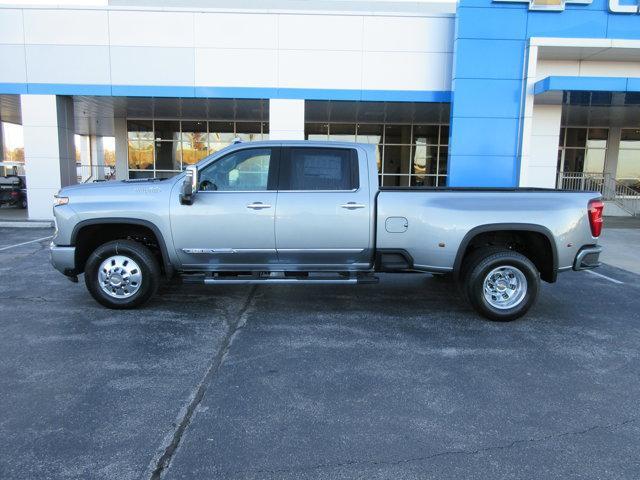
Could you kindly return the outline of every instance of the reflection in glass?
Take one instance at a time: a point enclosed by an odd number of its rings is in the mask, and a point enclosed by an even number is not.
[[[383,125],[379,124],[357,124],[357,142],[364,143],[373,144],[377,144],[381,143],[382,139],[383,131]]]
[[[206,133],[187,133],[183,132],[182,135],[183,140],[182,143],[182,165],[191,165],[196,163],[209,154],[208,137]]]
[[[580,149],[568,148],[565,149],[564,172],[581,172],[583,171],[585,155],[585,149]]]
[[[587,134],[587,128],[566,128],[566,147],[579,147],[583,148],[586,144]]]
[[[605,158],[606,150],[604,149],[589,148],[587,149],[584,167],[584,172],[591,173],[603,173],[604,169]]]
[[[236,136],[244,142],[249,141],[258,141],[262,139],[261,128],[261,122],[236,122]]]
[[[305,138],[308,140],[317,140],[324,141],[328,140],[328,124],[324,123],[309,123],[305,125]]]
[[[438,156],[439,160],[438,168],[438,172],[440,175],[444,174],[445,176],[448,172],[448,146],[439,146],[439,152]],[[439,184],[442,185],[442,183]]]
[[[413,151],[412,173],[421,175],[428,174],[437,174],[438,156],[438,147],[431,145],[415,145]]]
[[[139,169],[144,170],[153,169],[154,159],[154,145],[152,141],[148,140],[128,140],[128,161],[129,169]]]
[[[437,186],[437,176],[433,175],[415,175],[411,177],[411,186],[426,187],[433,187]]]
[[[333,141],[356,142],[356,124],[335,124],[331,123],[329,127],[329,140]]]
[[[154,121],[155,136],[155,140],[180,140],[180,121]]]
[[[411,147],[407,145],[398,146],[392,145],[384,145],[383,166],[383,173],[396,173],[409,174],[410,172],[411,156]]]
[[[438,125],[414,125],[413,130],[413,143],[422,144],[437,145],[439,136],[439,129]]]
[[[227,144],[227,145],[232,143],[235,137],[235,131],[233,122],[209,122],[209,141],[212,143]]]
[[[181,170],[181,147],[180,142],[175,142],[161,141],[159,142],[155,142],[156,159],[155,170]]]
[[[384,128],[384,144],[411,144],[411,125],[391,125],[387,124]]]

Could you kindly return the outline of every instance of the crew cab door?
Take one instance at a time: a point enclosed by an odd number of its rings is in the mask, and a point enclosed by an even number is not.
[[[256,147],[237,150],[215,160],[198,171],[198,190],[192,205],[181,205],[179,201],[179,188],[174,190],[171,209],[171,225],[175,249],[183,267],[209,270],[240,269],[246,266],[252,269],[258,266],[277,263],[274,229],[277,171],[279,148]]]
[[[276,243],[280,264],[295,265],[301,269],[318,267],[355,269],[368,267],[371,261],[372,229],[372,207],[370,197],[368,171],[365,157],[359,158],[357,148],[291,146],[282,148],[278,186],[278,201],[275,224]]]

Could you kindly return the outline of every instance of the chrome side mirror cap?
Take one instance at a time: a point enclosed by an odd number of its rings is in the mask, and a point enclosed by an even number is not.
[[[185,175],[181,189],[180,198],[181,204],[185,205],[189,205],[193,204],[194,198],[197,192],[198,188],[198,174],[197,167],[193,165],[188,165],[185,170]]]

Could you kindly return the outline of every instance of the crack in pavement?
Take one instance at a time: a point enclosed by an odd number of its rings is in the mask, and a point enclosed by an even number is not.
[[[522,444],[543,442],[549,440],[571,436],[577,436],[586,434],[594,430],[601,429],[611,429],[618,428],[637,421],[639,418],[632,418],[616,423],[612,423],[604,425],[596,425],[580,430],[576,430],[547,435],[545,436],[517,440],[501,445],[493,445],[472,450],[448,450],[424,456],[393,460],[355,460],[347,461],[277,469],[249,469],[218,472],[223,475],[236,474],[284,474],[298,472],[298,473],[325,469],[356,466],[361,465],[379,466],[386,465],[399,465],[427,461],[435,458],[452,455],[475,455],[490,451],[503,450],[507,450]]]
[[[253,285],[245,301],[232,322],[226,321],[227,329],[220,348],[211,359],[203,377],[196,386],[188,402],[181,408],[174,431],[166,436],[149,465],[145,477],[151,480],[159,480],[163,474],[167,470],[196,411],[204,396],[211,381],[221,367],[228,352],[236,336],[246,323],[246,313],[255,295],[258,286]]]

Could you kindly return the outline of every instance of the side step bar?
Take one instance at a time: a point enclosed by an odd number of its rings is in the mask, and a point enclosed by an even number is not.
[[[317,285],[370,284],[375,284],[379,282],[379,278],[374,276],[368,275],[350,276],[342,278],[338,277],[320,276],[315,278],[311,276],[292,277],[280,276],[250,276],[246,275],[240,276],[210,276],[199,274],[186,274],[181,276],[183,283],[188,284],[213,285],[245,285],[266,284],[309,285],[313,284]]]

